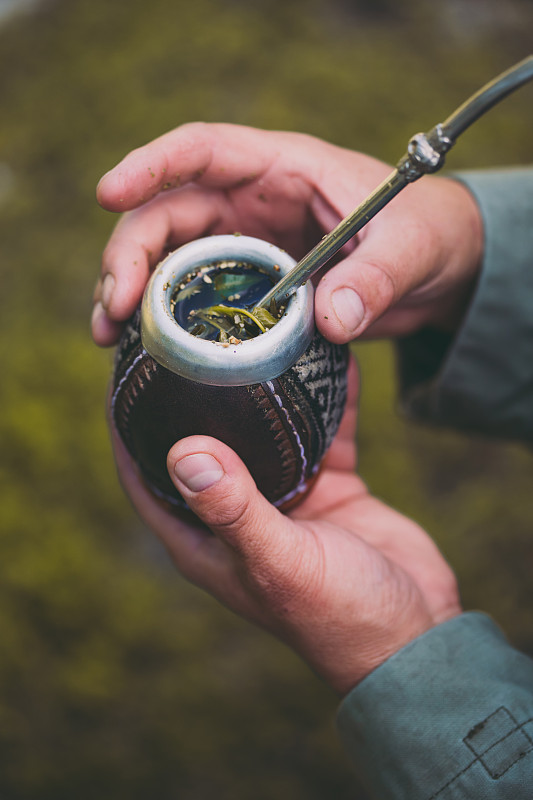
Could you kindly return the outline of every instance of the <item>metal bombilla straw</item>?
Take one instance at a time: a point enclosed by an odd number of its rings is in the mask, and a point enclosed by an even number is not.
[[[533,56],[529,56],[485,85],[457,109],[442,123],[437,124],[427,133],[418,133],[410,139],[406,153],[400,160],[391,174],[350,214],[345,218],[328,234],[286,275],[266,294],[256,306],[269,309],[273,306],[275,310],[312,276],[408,184],[417,180],[425,174],[437,172],[445,163],[445,155],[455,143],[457,137],[482,115],[502,99],[533,78]]]

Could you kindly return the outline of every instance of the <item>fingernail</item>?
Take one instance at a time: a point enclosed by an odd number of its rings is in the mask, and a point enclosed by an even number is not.
[[[215,458],[208,454],[202,453],[186,456],[174,464],[174,472],[178,480],[182,482],[191,492],[201,492],[217,483],[224,476],[224,471],[221,465]]]
[[[99,279],[96,284],[93,294],[93,304],[101,300],[101,280]]]
[[[91,320],[91,324],[93,328],[97,327],[101,319],[106,316],[105,311],[100,301],[95,303],[92,313]]]
[[[360,297],[352,288],[344,287],[334,291],[331,297],[331,301],[333,309],[341,325],[350,333],[354,333],[363,321],[365,311],[364,306]]]
[[[108,170],[99,180],[97,184],[96,190],[97,196],[103,183],[112,170]]]
[[[115,286],[115,278],[112,273],[108,273],[105,277],[102,284],[101,296],[102,304],[105,309],[109,309],[111,302],[113,293]]]

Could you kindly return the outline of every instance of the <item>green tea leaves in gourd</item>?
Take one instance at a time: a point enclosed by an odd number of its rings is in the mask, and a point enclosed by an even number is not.
[[[187,331],[197,337],[222,343],[237,343],[254,338],[272,328],[280,318],[284,309],[275,314],[256,305],[274,285],[274,281],[269,275],[246,263],[234,261],[223,261],[207,265],[192,273],[175,288],[171,303],[171,309],[177,322]]]

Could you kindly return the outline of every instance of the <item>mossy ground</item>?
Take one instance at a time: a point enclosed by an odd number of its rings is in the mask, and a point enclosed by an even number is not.
[[[300,799],[360,797],[333,730],[336,698],[282,646],[238,620],[177,577],[161,549],[133,515],[117,484],[106,432],[104,402],[111,357],[91,345],[88,322],[101,251],[115,220],[96,206],[93,191],[98,178],[128,150],[181,123],[198,118],[309,132],[394,162],[402,153],[409,136],[434,124],[486,80],[527,54],[533,9],[525,1],[500,5],[498,25],[480,24],[474,3],[450,4],[302,0],[256,2],[57,0],[0,27],[0,271],[1,440],[0,489],[0,795],[7,800],[215,798]],[[358,344],[363,386],[359,441],[361,470],[373,491],[426,526],[456,568],[467,606],[488,609],[519,645],[533,651],[530,622],[533,603],[530,493],[531,456],[518,447],[420,429],[396,416],[394,365],[389,345]],[[467,133],[449,157],[450,169],[531,161],[532,104],[530,87],[506,101]]]

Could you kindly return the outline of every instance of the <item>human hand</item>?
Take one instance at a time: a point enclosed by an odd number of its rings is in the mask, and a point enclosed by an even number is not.
[[[101,279],[96,289],[92,333],[97,344],[105,346],[116,343],[122,326],[140,301],[150,271],[168,251],[192,239],[211,234],[239,232],[268,240],[285,249],[297,259],[304,255],[388,175],[392,168],[374,159],[303,134],[266,131],[226,124],[193,123],[181,126],[131,153],[101,179],[97,193],[100,204],[108,210],[124,212],[103,254]],[[332,342],[343,343],[357,336],[399,336],[427,325],[453,327],[460,316],[476,278],[482,251],[482,227],[476,203],[461,183],[445,178],[427,176],[406,188],[343,249],[341,260],[324,274],[317,287],[315,305],[317,326]]]
[[[337,436],[326,457],[314,488],[302,504],[286,516],[265,501],[238,456],[223,443],[209,437],[197,436],[182,440],[169,451],[168,470],[177,488],[197,517],[197,522],[178,519],[144,487],[133,462],[115,433],[113,438],[120,479],[140,514],[165,545],[180,571],[188,580],[209,592],[236,613],[271,632],[293,649],[342,696],[402,646],[433,626],[461,612],[454,576],[431,539],[413,522],[371,496],[355,471],[355,432],[357,377],[352,363],[347,410]]]

